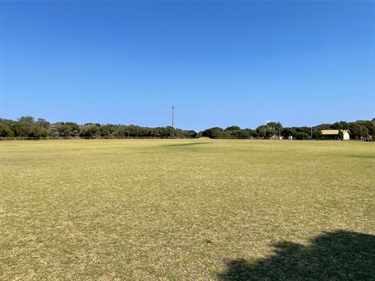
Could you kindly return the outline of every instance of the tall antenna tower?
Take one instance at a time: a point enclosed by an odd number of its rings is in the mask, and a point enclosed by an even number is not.
[[[174,106],[172,106],[172,126],[174,129]]]

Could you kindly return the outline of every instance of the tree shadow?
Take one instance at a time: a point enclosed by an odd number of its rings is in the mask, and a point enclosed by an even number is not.
[[[239,259],[226,261],[227,268],[226,272],[219,274],[219,280],[225,281],[256,280],[334,280],[375,280],[375,236],[353,232],[343,231],[338,231],[334,232],[328,232],[312,239],[310,247],[299,244],[290,242],[282,242],[274,244],[275,249],[275,253],[270,257],[251,263],[243,259]]]

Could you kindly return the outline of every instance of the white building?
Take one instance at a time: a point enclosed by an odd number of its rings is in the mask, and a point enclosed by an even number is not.
[[[350,131],[348,130],[322,130],[321,133],[323,138],[328,139],[335,139],[350,140]]]

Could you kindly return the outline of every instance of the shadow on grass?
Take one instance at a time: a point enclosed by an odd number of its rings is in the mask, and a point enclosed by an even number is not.
[[[219,275],[219,280],[225,281],[234,280],[339,280],[375,280],[375,236],[353,232],[341,231],[337,231],[324,234],[313,239],[310,246],[306,246],[290,242],[283,242],[274,244],[275,250],[275,254],[268,258],[251,263],[243,259],[230,260],[226,262],[227,268],[226,272]]]
[[[164,146],[171,147],[180,147],[198,145],[207,144],[211,144],[211,142],[195,142],[191,143],[182,143],[168,144]]]

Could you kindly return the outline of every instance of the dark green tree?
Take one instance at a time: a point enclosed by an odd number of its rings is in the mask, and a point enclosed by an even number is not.
[[[42,131],[41,127],[38,124],[34,123],[35,124],[31,125],[28,131],[28,137],[34,138],[38,138],[46,136],[46,130]]]
[[[241,130],[241,128],[237,126],[232,126],[228,127],[224,130],[227,131],[236,131]]]
[[[309,134],[305,132],[298,132],[296,135],[296,139],[299,140],[307,140],[309,138]]]
[[[207,137],[215,139],[218,139],[223,138],[224,132],[224,130],[222,128],[218,127],[213,127],[209,129],[203,131],[202,134],[203,137]]]
[[[375,136],[375,123],[369,120],[360,120],[355,122],[358,123],[356,124],[362,125],[366,127],[368,131],[368,134],[374,138]]]
[[[267,129],[266,125],[262,125],[256,128],[256,132],[258,133],[259,137],[264,139],[265,138],[267,137]]]
[[[0,123],[0,137],[6,137],[4,138],[13,137],[16,135],[14,133],[8,125],[4,123]]]
[[[109,138],[114,136],[116,131],[118,130],[118,126],[117,125],[107,124],[108,125],[103,125],[99,128],[100,134],[101,136],[105,138]]]
[[[27,137],[29,136],[30,124],[18,121],[14,123],[11,129],[12,129],[15,135],[15,137],[23,137],[21,138]]]
[[[348,130],[349,128],[349,124],[345,121],[341,121],[339,122],[335,122],[335,123],[331,125],[331,129],[342,130]]]
[[[282,137],[286,139],[290,137],[291,137],[295,138],[297,133],[296,129],[291,127],[286,127],[288,128],[283,128],[281,132]]]
[[[238,139],[249,139],[250,137],[250,132],[247,130],[233,130],[231,134],[233,138]]]

